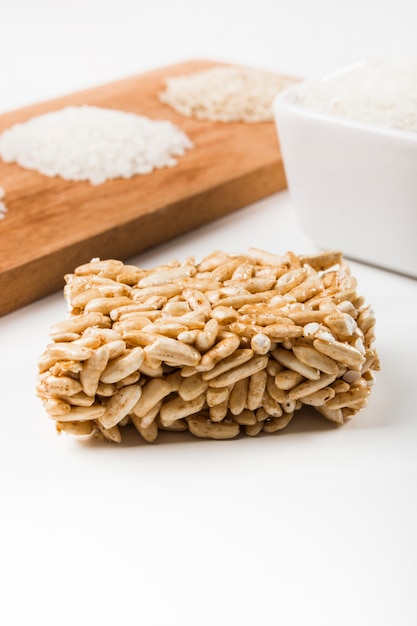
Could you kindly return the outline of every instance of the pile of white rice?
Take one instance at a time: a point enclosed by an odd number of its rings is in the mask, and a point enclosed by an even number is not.
[[[7,162],[16,162],[24,168],[33,169],[50,177],[59,176],[65,179],[75,181],[89,181],[95,185],[103,183],[107,180],[121,177],[126,179],[138,174],[149,174],[156,168],[171,167],[177,164],[176,157],[184,155],[185,151],[192,147],[191,140],[178,128],[169,121],[156,121],[136,114],[86,105],[79,107],[69,107],[33,118],[25,123],[17,124],[0,134],[0,157]]]
[[[159,94],[160,101],[169,105],[182,115],[195,117],[199,119],[224,122],[258,122],[273,121],[272,103],[276,95],[295,81],[290,78],[277,76],[266,72],[250,69],[228,66],[216,66],[194,74],[169,78],[165,80],[166,90]]]
[[[1,186],[0,189],[0,220],[4,218],[7,211],[7,209],[6,205],[4,201],[5,196],[5,192],[3,188]]]
[[[339,74],[335,74],[321,81],[313,81],[297,92],[296,102],[317,112],[345,117],[362,122],[409,131],[417,132],[417,63],[408,61],[385,61],[381,60],[361,63]]]

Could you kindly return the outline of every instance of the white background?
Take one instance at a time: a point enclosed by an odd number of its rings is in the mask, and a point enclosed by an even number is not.
[[[417,623],[416,585],[417,581],[417,454],[415,334],[417,281],[355,263],[351,264],[362,291],[377,314],[377,345],[383,364],[368,408],[339,430],[308,413],[278,436],[210,443],[174,434],[151,446],[133,437],[120,446],[88,443],[63,436],[58,439],[35,394],[36,360],[48,341],[48,326],[66,316],[62,294],[56,294],[0,319],[1,436],[0,441],[0,563],[1,583],[0,622],[6,625],[140,624],[151,626],[250,624],[262,625],[413,626]],[[412,0],[332,0],[176,1],[0,0],[0,112],[186,59],[203,58],[242,63],[302,77],[322,73],[367,57],[417,57],[417,4]],[[199,257],[215,248],[244,250],[251,245],[277,251],[315,249],[300,230],[288,193],[283,192],[133,259],[136,263],[149,265],[193,254]]]

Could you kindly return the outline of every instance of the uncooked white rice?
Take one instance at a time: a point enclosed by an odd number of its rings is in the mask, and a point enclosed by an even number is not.
[[[171,167],[177,164],[175,157],[184,155],[186,149],[193,147],[190,139],[178,128],[169,121],[156,121],[146,117],[126,112],[86,105],[79,107],[72,106],[36,117],[24,123],[14,125],[0,135],[0,157],[7,162],[16,162],[23,167],[36,170],[50,177],[59,176],[67,180],[80,181],[88,180],[96,185],[115,178],[130,178],[137,174],[149,174],[156,168]]]
[[[199,119],[226,122],[242,121],[247,122],[263,122],[273,120],[272,103],[275,95],[294,82],[292,78],[282,77],[269,73],[252,69],[229,66],[216,66],[193,74],[169,78],[165,80],[166,89],[158,95],[160,100],[169,105],[182,115],[195,117]]]
[[[342,116],[362,122],[409,131],[417,132],[417,63],[409,61],[375,61],[361,63],[344,72],[334,74],[323,80],[305,83],[305,87],[299,90],[296,97],[296,103],[321,113]]]
[[[0,220],[4,218],[7,211],[7,209],[6,205],[4,201],[5,196],[5,192],[3,188],[1,186],[0,189]]]

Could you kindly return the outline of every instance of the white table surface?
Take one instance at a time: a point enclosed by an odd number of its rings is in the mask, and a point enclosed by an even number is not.
[[[0,623],[7,625],[141,624],[148,626],[251,624],[257,625],[414,626],[417,622],[417,505],[416,335],[417,281],[353,262],[360,290],[376,311],[377,346],[382,364],[368,407],[341,428],[334,428],[318,416],[301,415],[282,434],[224,442],[203,441],[179,434],[165,435],[153,446],[129,437],[120,445],[89,443],[67,436],[58,437],[35,393],[37,359],[47,343],[49,326],[66,315],[62,294],[55,294],[0,319],[1,438],[0,443]],[[0,0],[0,111],[7,110],[188,58],[209,58],[239,62],[302,76],[322,73],[365,57],[417,57],[417,5],[413,0],[340,2],[296,0],[241,2],[97,1],[69,2]],[[236,252],[255,246],[278,252],[315,250],[315,244],[302,234],[288,192],[282,192],[130,260],[145,266],[193,254],[199,258],[216,248]]]

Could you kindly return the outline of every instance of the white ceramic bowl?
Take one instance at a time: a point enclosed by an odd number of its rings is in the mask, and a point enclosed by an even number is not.
[[[299,102],[304,92],[313,86],[314,79],[300,83],[281,92],[274,101],[274,112],[289,190],[302,227],[307,235],[320,247],[341,249],[347,257],[417,277],[417,133],[354,120],[337,115],[318,112]],[[340,74],[336,73],[316,80],[329,81]],[[341,72],[355,71],[355,65]]]

